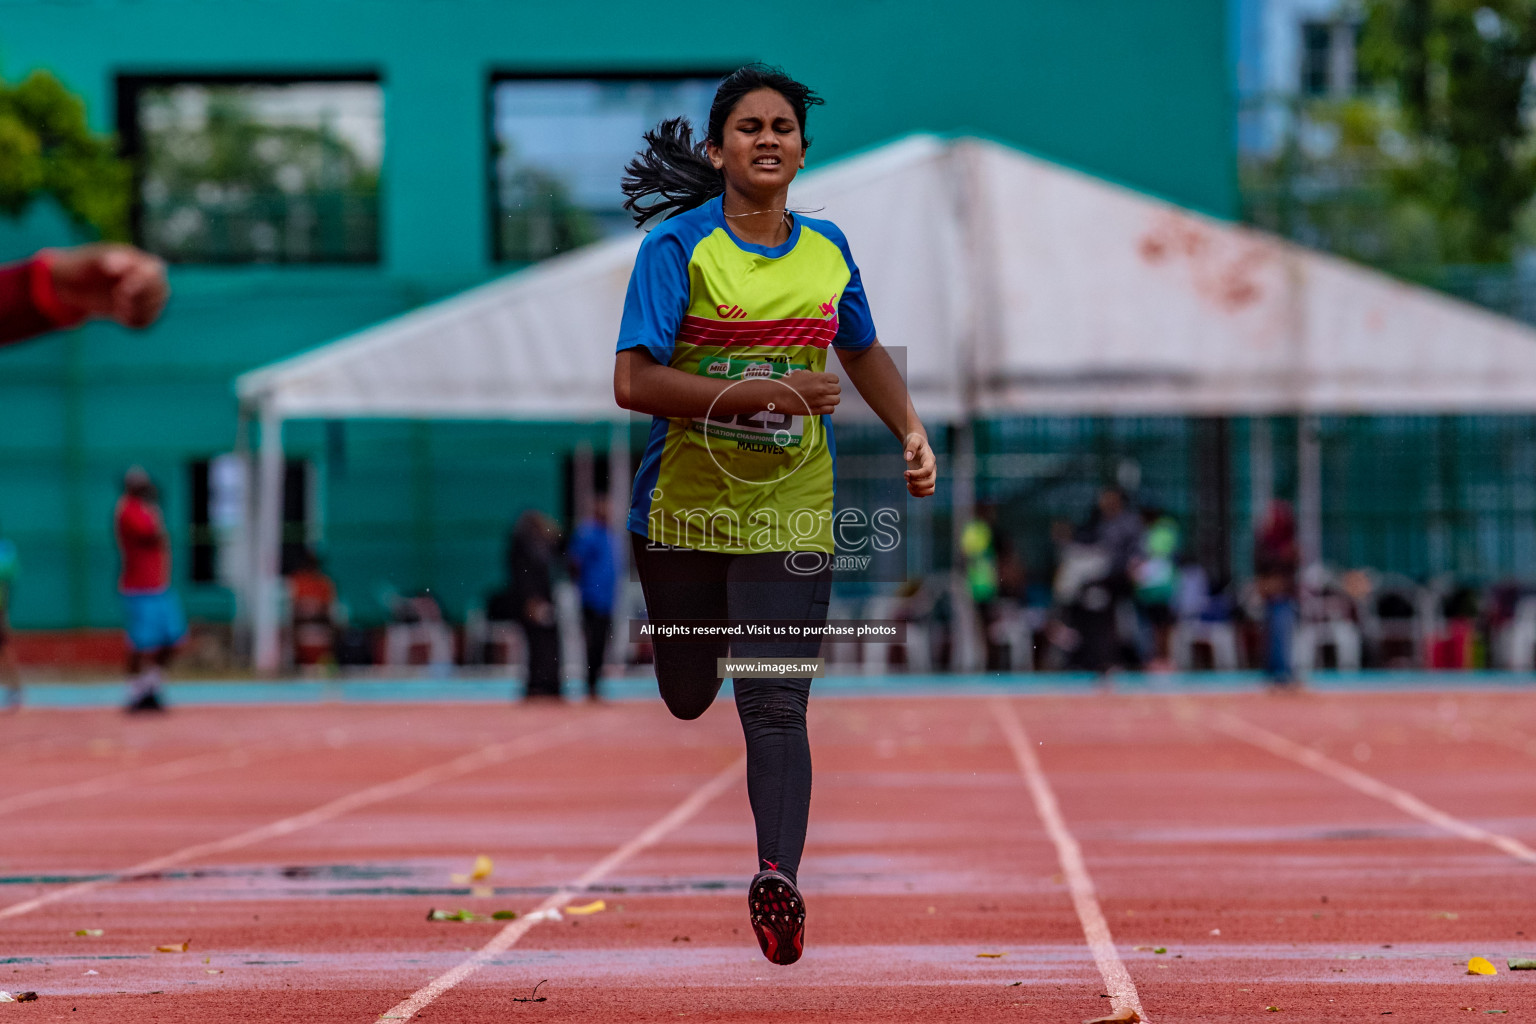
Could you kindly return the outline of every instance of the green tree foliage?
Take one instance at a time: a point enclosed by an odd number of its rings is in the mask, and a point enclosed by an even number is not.
[[[1536,57],[1536,0],[1367,0],[1365,29],[1360,52],[1363,67],[1380,80],[1394,85],[1401,123],[1411,144],[1410,158],[1395,160],[1390,183],[1396,196],[1429,209],[1439,223],[1447,256],[1459,262],[1502,262],[1509,259],[1520,215],[1536,190],[1536,155],[1533,151],[1530,114],[1532,60]]]
[[[285,123],[263,116],[253,100],[252,87],[185,85],[149,90],[141,98],[143,231],[145,243],[167,258],[198,260],[345,260],[377,257],[377,202],[380,185],[379,169],[322,119],[320,124]]]
[[[37,71],[15,86],[0,82],[0,213],[13,217],[20,216],[37,200],[51,196],[75,223],[111,240],[127,239],[131,186],[130,164],[116,156],[113,140],[90,132],[83,103],[48,72]]]
[[[500,192],[501,206],[498,225],[501,259],[515,261],[537,261],[584,245],[601,238],[601,229],[595,219],[572,200],[565,183],[546,171],[530,166],[517,166],[502,179]]]
[[[181,196],[214,187],[224,194],[239,197],[294,195],[342,190],[359,196],[378,193],[379,168],[367,165],[346,141],[329,127],[273,123],[258,116],[237,87],[208,89],[206,119],[190,125],[175,113],[176,88],[150,93],[145,102],[146,139],[144,171],[145,189]]]

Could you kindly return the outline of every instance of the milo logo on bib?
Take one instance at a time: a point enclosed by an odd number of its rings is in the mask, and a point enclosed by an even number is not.
[[[695,431],[705,434],[710,441],[736,442],[735,450],[781,454],[785,448],[800,447],[804,438],[804,417],[775,409],[750,413],[715,415],[695,418],[691,427]],[[716,358],[701,362],[696,372],[706,377],[739,381],[754,379],[780,379],[793,371],[810,369],[807,365],[750,358]],[[786,403],[794,397],[787,385],[784,390]]]

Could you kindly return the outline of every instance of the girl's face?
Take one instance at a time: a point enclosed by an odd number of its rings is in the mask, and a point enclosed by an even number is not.
[[[711,163],[724,174],[727,181],[736,191],[751,194],[769,194],[787,187],[799,169],[804,167],[804,143],[799,124],[788,101],[776,90],[764,88],[749,93],[738,101],[724,123],[722,145],[708,144],[707,151]]]

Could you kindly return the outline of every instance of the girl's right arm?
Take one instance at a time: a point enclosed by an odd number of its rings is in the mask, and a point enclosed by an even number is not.
[[[631,411],[668,418],[687,418],[760,412],[772,407],[801,415],[819,415],[833,412],[840,399],[840,380],[835,374],[800,371],[776,380],[755,379],[732,381],[692,374],[661,364],[643,346],[618,351],[615,367],[614,390],[617,405]]]

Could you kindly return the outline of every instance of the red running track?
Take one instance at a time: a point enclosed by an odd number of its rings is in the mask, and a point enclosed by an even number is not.
[[[567,707],[445,706],[182,709],[158,721],[87,711],[28,711],[7,719],[0,757],[0,990],[39,992],[38,1002],[0,1005],[0,1020],[141,1021],[452,1021],[1079,1021],[1110,1012],[1110,988],[1092,954],[1064,867],[1003,724],[1012,710],[1094,886],[1113,949],[1149,1021],[1356,1020],[1433,1021],[1536,1017],[1536,973],[1508,973],[1504,958],[1536,955],[1530,893],[1536,865],[1517,854],[1536,845],[1536,695],[1415,693],[1238,697],[1126,696],[1008,698],[825,698],[811,703],[817,785],[803,879],[809,914],[806,958],[779,969],[760,958],[746,923],[744,888],[754,860],[734,710],[724,702],[696,723],[673,722],[657,703]],[[560,904],[605,899],[606,911],[556,922],[428,922],[429,908],[531,911],[554,897]],[[1343,768],[1503,840],[1505,849],[1463,837],[1339,779]],[[1325,756],[1324,770],[1242,738],[1224,715]],[[484,893],[452,880],[482,852],[496,861]],[[1495,961],[1497,977],[1466,976],[1471,955]],[[152,952],[190,938],[188,953]],[[520,1002],[541,979],[543,1002]],[[581,892],[561,887],[593,874]]]

